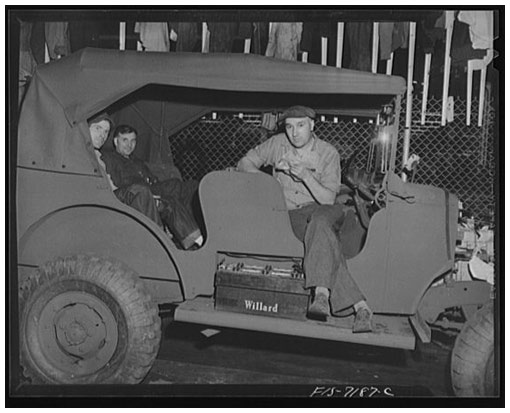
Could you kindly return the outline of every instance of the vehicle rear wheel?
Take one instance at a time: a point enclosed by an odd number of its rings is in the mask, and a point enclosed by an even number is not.
[[[80,255],[55,260],[42,266],[20,286],[20,322],[21,363],[25,374],[34,383],[76,384],[93,383],[138,383],[147,375],[158,353],[161,335],[161,324],[157,307],[146,292],[143,284],[135,273],[119,263],[108,259]]]
[[[493,302],[491,301],[476,312],[472,318],[468,320],[456,340],[452,354],[451,373],[453,390],[457,396],[490,396],[495,395],[494,334],[494,311]]]

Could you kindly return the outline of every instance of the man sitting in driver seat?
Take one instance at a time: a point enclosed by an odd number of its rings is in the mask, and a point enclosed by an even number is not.
[[[334,203],[340,188],[341,179],[340,158],[338,151],[330,144],[318,138],[313,131],[314,125],[315,111],[309,107],[294,106],[286,109],[281,118],[285,123],[285,133],[277,134],[248,152],[238,163],[238,170],[246,172],[260,172],[261,166],[273,165],[273,174],[282,187],[294,233],[305,245],[304,269],[305,273],[305,288],[314,288],[314,299],[308,310],[308,317],[325,321],[330,314],[337,315],[347,309],[353,308],[355,315],[353,333],[372,331],[372,313],[363,295],[348,270],[338,233],[345,216],[342,206]]]

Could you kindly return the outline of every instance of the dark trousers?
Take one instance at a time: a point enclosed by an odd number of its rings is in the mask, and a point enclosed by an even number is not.
[[[296,236],[304,242],[305,250],[304,262],[305,282],[305,288],[310,288],[318,286],[328,288],[331,292],[330,298],[331,308],[333,314],[347,308],[364,299],[363,295],[349,272],[339,236],[340,230],[345,217],[345,213],[341,205],[324,205],[312,204],[298,209],[289,211],[290,218],[293,230]]]
[[[150,189],[147,185],[137,184],[133,184],[128,187],[118,188],[114,192],[120,201],[128,205],[142,213],[155,222],[161,227],[164,228],[152,193]]]
[[[188,181],[184,182],[177,179],[169,179],[152,185],[151,190],[154,194],[160,196],[164,206],[161,212],[161,217],[179,243],[186,249],[192,246],[194,242],[201,234],[199,227],[195,218],[198,212],[198,200],[197,196],[198,188],[198,182],[194,181]]]

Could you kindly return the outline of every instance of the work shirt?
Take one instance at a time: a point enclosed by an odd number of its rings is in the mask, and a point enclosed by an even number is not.
[[[273,166],[273,175],[278,181],[282,187],[288,210],[300,208],[311,203],[317,203],[303,182],[294,180],[289,174],[274,168],[279,162],[295,160],[304,163],[319,183],[336,194],[340,190],[341,180],[340,155],[334,146],[318,138],[313,133],[313,143],[309,150],[299,153],[290,143],[285,133],[281,133],[274,136],[249,151],[246,156],[258,168],[269,165]]]
[[[142,160],[139,159],[132,155],[128,158],[126,158],[115,151],[105,150],[107,151],[102,152],[102,159],[106,165],[106,170],[115,185],[120,188],[129,186],[135,184],[141,184],[150,185],[158,180],[156,177],[149,169]]]

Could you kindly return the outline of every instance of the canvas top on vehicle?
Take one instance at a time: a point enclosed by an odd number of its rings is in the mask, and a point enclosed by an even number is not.
[[[20,121],[18,151],[18,165],[49,170],[64,170],[69,173],[91,173],[90,162],[82,156],[84,140],[71,138],[86,119],[137,90],[151,84],[166,85],[173,88],[163,93],[170,116],[165,117],[165,131],[172,131],[205,111],[223,106],[231,108],[273,108],[288,105],[289,95],[299,95],[301,103],[311,103],[317,109],[335,109],[337,114],[342,108],[351,114],[353,107],[353,99],[337,99],[343,95],[364,95],[358,106],[358,112],[374,114],[393,96],[405,92],[405,81],[400,77],[273,59],[247,54],[139,53],[132,51],[103,50],[87,48],[70,56],[38,68],[32,80],[23,104]],[[227,93],[218,99],[218,92]],[[186,93],[178,93],[182,88],[186,88]],[[87,136],[84,129],[81,136]]]

